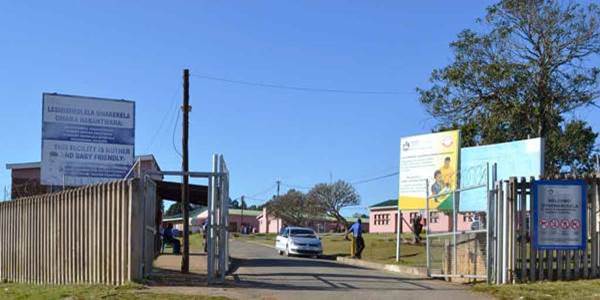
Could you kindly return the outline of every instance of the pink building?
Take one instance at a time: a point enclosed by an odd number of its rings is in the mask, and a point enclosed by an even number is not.
[[[258,221],[256,217],[262,212],[261,211],[253,210],[229,209],[229,232],[240,232],[243,225],[249,227],[251,230],[254,229],[258,230]],[[207,209],[203,207],[204,208],[197,209],[190,212],[189,224],[191,233],[201,232],[202,226],[208,215]],[[180,214],[173,216],[165,216],[163,219],[163,223],[173,223],[174,227],[179,230],[183,230],[182,216]]]
[[[233,209],[229,209],[229,232],[241,232],[242,226],[250,227],[252,233],[252,229],[258,230],[258,220],[255,218],[262,212],[258,210],[249,210]],[[201,226],[208,217],[208,211],[205,209],[199,214],[195,217],[190,219],[190,223],[191,227],[197,230],[201,230]]]
[[[263,207],[263,211],[256,217],[258,224],[258,233],[279,233],[283,227],[290,224],[286,224],[279,218],[267,214],[267,209]],[[317,218],[309,221],[308,227],[313,228],[317,233],[330,232],[340,232],[344,231],[344,226],[338,223],[334,218],[326,217],[322,218]],[[367,219],[360,219],[363,223],[363,232],[369,232],[369,223]],[[345,218],[350,223],[356,222],[356,218]]]
[[[392,199],[374,205],[369,208],[369,224],[371,233],[396,233],[398,226],[398,212],[397,199]],[[430,228],[432,232],[437,232],[452,231],[452,226],[451,217],[443,212],[430,212]],[[401,232],[411,232],[412,222],[417,215],[424,213],[424,211],[415,210],[411,211],[402,210],[401,215]],[[457,228],[460,231],[471,230],[473,222],[476,218],[476,213],[458,213]],[[423,221],[427,223],[427,218]],[[485,217],[480,215],[480,218]]]

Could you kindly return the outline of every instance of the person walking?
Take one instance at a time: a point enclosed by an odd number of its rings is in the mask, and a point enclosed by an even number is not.
[[[207,249],[208,243],[207,244],[208,228],[208,219],[205,219],[202,225],[203,240],[204,244],[204,249],[203,249],[205,253],[208,253]]]
[[[361,219],[357,217],[357,221],[349,227],[348,233],[352,233],[354,245],[355,253],[354,258],[356,258],[361,259],[362,255],[362,251],[364,250],[365,246],[364,240],[362,236],[362,226]]]

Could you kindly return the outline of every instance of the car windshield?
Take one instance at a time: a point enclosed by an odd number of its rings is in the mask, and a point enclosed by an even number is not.
[[[290,236],[305,237],[316,237],[314,231],[307,229],[291,229],[290,232]]]

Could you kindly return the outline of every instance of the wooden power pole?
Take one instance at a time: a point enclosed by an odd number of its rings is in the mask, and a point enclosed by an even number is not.
[[[182,109],[183,113],[182,152],[182,167],[183,177],[182,194],[183,228],[183,249],[181,271],[183,273],[189,273],[189,173],[188,141],[189,135],[189,113],[191,109],[189,105],[189,69],[183,69],[183,104]]]

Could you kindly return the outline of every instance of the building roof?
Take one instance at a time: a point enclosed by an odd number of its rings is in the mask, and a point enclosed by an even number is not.
[[[38,161],[36,162],[14,163],[12,163],[6,164],[6,169],[10,170],[25,169],[39,168],[41,167],[41,163],[42,162]],[[135,156],[135,161],[139,160],[144,161],[153,161],[157,162],[153,154],[144,154],[146,155],[141,155]],[[160,168],[157,163],[156,165],[159,170],[160,170]]]
[[[354,217],[346,217],[346,219],[349,223],[353,223],[357,221],[358,218]],[[361,219],[361,223],[366,224],[364,223],[368,224],[369,222],[369,218],[359,218]]]
[[[16,163],[6,164],[6,169],[10,169],[8,170],[15,169],[25,169],[40,168],[41,164],[40,162],[27,162],[25,163]]]
[[[381,208],[396,208],[398,205],[398,199],[391,199],[373,205],[368,208],[371,209],[376,208],[374,209]]]
[[[244,216],[251,216],[255,217],[260,215],[263,212],[260,210],[250,210],[244,209],[243,212]],[[242,210],[240,209],[229,209],[229,215],[240,215],[242,214]]]
[[[176,215],[167,216],[163,216],[163,222],[167,222],[182,221],[182,214],[174,214]],[[191,211],[189,214],[189,218],[191,219],[196,217],[202,213],[203,212],[207,210],[207,208],[205,207],[201,207]]]
[[[337,220],[336,218],[329,216],[316,216],[312,218],[314,219],[312,220],[319,221],[323,221],[336,222]],[[356,222],[357,218],[355,217],[345,217],[346,221],[350,223],[352,223]],[[364,223],[369,223],[369,219],[368,217],[366,218],[361,218],[361,222]],[[257,215],[257,219],[259,219],[263,217],[262,211],[258,211],[260,212]]]

